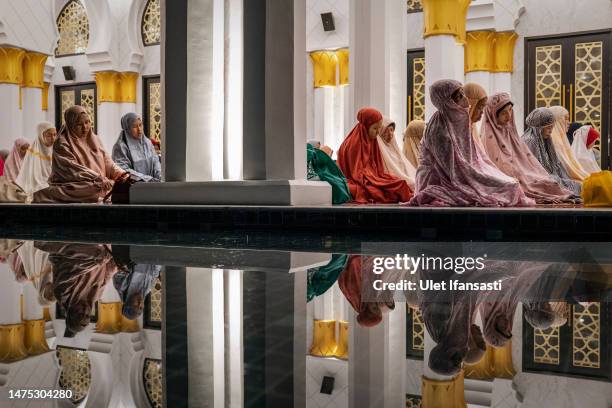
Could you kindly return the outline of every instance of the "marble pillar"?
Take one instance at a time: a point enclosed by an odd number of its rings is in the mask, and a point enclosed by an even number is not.
[[[407,79],[406,75],[407,63],[406,54],[407,44],[405,10],[405,2],[400,0],[391,0],[383,2],[372,0],[356,0],[350,2],[349,10],[350,18],[350,33],[349,37],[350,51],[350,79],[348,111],[350,121],[345,125],[345,129],[351,128],[356,122],[356,114],[360,108],[370,106],[375,107],[392,120],[399,124],[406,123]],[[396,136],[401,145],[401,132],[396,132]]]
[[[2,132],[0,132],[0,149],[11,149],[16,138],[23,137],[23,133],[22,112],[20,108],[20,86],[23,81],[23,72],[22,63],[26,53],[25,51],[17,48],[7,47],[0,47],[0,123],[2,123]]]
[[[424,19],[425,69],[426,74],[425,81],[426,92],[425,97],[425,112],[426,122],[432,116],[436,109],[431,102],[429,88],[435,82],[442,79],[453,79],[464,83],[464,52],[465,22],[469,1],[463,0],[423,0]]]
[[[166,204],[221,204],[286,205],[331,204],[331,187],[325,182],[306,182],[306,73],[307,65],[305,16],[306,10],[305,0],[282,1],[258,0],[244,2],[243,127],[242,165],[244,181],[216,181],[208,175],[208,170],[192,166],[209,166],[208,153],[216,151],[215,145],[205,143],[210,133],[202,134],[202,128],[195,125],[202,120],[188,114],[203,109],[191,95],[196,88],[207,94],[215,87],[201,63],[207,62],[214,53],[213,39],[203,37],[211,25],[206,25],[201,32],[188,26],[196,23],[196,15],[191,10],[200,10],[203,19],[216,19],[216,12],[204,17],[204,1],[191,0],[188,8],[178,2],[162,2],[162,20],[165,24],[162,37],[163,89],[164,98],[165,144],[164,163],[166,180],[173,183],[140,183],[131,189],[131,203]],[[183,76],[189,76],[189,85],[184,81]],[[194,59],[196,50],[202,58]],[[221,154],[211,160],[223,159]],[[205,116],[210,112],[200,112]]]

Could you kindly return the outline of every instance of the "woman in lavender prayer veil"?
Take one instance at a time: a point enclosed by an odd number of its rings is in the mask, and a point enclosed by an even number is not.
[[[461,83],[454,80],[441,80],[434,83],[430,89],[432,103],[438,109],[431,118],[425,132],[421,148],[421,160],[416,177],[416,194],[409,203],[416,206],[475,206],[498,207],[527,206],[535,205],[535,201],[526,197],[517,180],[506,175],[485,160],[475,145],[470,133],[469,103],[463,92]]]

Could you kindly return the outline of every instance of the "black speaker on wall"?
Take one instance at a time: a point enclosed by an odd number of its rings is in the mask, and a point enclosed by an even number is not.
[[[322,382],[321,386],[320,393],[331,395],[333,391],[334,387],[335,379],[334,377],[326,376],[324,376]]]
[[[71,66],[63,66],[62,68],[65,80],[70,81],[70,80],[74,80],[76,76],[75,75],[75,69]]]
[[[330,12],[326,13],[322,13],[321,15],[324,31],[328,32],[329,31],[333,31],[335,30],[335,26],[333,14]]]

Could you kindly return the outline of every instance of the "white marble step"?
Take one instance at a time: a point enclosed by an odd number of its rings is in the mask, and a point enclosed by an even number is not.
[[[490,407],[492,402],[492,394],[490,393],[475,391],[465,390],[465,397],[466,403],[470,404],[474,404],[480,406]]]
[[[475,380],[466,378],[464,381],[464,389],[467,390],[484,392],[489,393],[493,392],[493,381]]]
[[[491,407],[493,392],[493,381],[488,381],[465,379],[464,384],[465,399],[468,406],[481,407]]]

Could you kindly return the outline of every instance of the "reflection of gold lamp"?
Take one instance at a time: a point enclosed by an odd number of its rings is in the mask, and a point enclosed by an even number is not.
[[[20,360],[28,356],[24,344],[24,337],[25,329],[23,323],[16,324],[0,325],[0,362],[6,363]]]
[[[430,407],[435,408],[463,408],[467,406],[465,401],[464,390],[464,379],[462,372],[454,378],[447,380],[435,380],[422,376],[422,407],[426,408]]]
[[[516,373],[513,366],[512,353],[512,344],[511,340],[502,348],[493,348],[494,374],[495,378],[501,378],[512,379]]]
[[[24,321],[25,329],[25,337],[24,344],[28,355],[38,355],[50,351],[47,342],[45,334],[45,319],[39,319],[37,320],[28,320]]]
[[[138,319],[130,320],[125,317],[125,316],[121,315],[121,331],[130,333],[137,332],[140,330]]]
[[[335,354],[337,349],[336,336],[336,320],[314,320],[313,325],[313,339],[310,354],[314,356],[323,357],[333,357]]]
[[[98,302],[98,320],[96,324],[96,331],[100,333],[111,334],[117,333],[121,331],[121,322],[122,318],[121,313],[122,303],[118,302],[106,303]]]
[[[485,353],[480,360],[480,361],[475,364],[464,364],[465,377],[471,379],[486,380],[490,380],[494,378],[494,362],[493,360],[494,348],[488,345],[487,344]]]
[[[344,360],[348,359],[349,347],[349,326],[348,321],[339,321],[339,331],[338,335],[337,348],[335,354],[336,357]]]
[[[46,321],[51,321],[51,318],[49,306],[45,306],[43,309],[43,319]]]

